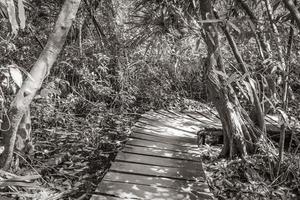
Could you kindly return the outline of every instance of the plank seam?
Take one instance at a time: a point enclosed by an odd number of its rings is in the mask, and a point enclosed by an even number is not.
[[[130,161],[122,160],[117,158],[115,161],[121,163],[127,163],[136,164],[140,164],[148,166],[152,166],[156,167],[154,166],[160,167],[164,167],[173,168],[175,169],[180,167],[176,166],[166,165],[153,164],[140,162]]]
[[[138,137],[133,135],[129,138],[144,140],[152,142],[154,142],[166,144],[177,146],[182,147],[189,147],[189,145],[185,146],[179,144],[171,143],[160,141],[150,139],[146,139],[141,137]],[[191,147],[191,145],[197,145],[195,144],[189,143]]]
[[[189,161],[197,163],[202,163],[202,162],[199,157],[199,161],[191,159],[177,158],[164,156],[154,155],[149,154],[137,153],[132,152],[124,150],[122,150],[122,152],[131,154],[140,155],[149,156],[161,158],[165,158],[172,159],[176,160]]]
[[[149,177],[153,177],[166,178],[176,180],[191,181],[195,182],[196,181],[195,179],[191,179],[183,178],[174,177],[159,175],[150,175],[134,172],[127,172],[116,170],[111,169],[110,171],[112,172],[123,173],[131,174],[136,175],[140,175]]]
[[[158,133],[157,132],[152,134],[148,133],[141,132],[136,130],[133,130],[131,134],[131,135],[138,134],[145,135],[147,136],[160,138],[165,139],[177,140],[178,142],[192,144],[194,143],[190,143],[192,142],[187,140],[191,140],[196,142],[196,137],[193,138],[189,137],[176,136],[176,137],[171,136],[161,135]]]
[[[137,144],[126,144],[127,147],[127,145],[130,146],[135,146],[139,147],[152,148],[161,150],[165,150],[175,152],[179,152],[180,154],[180,152],[189,154],[191,152],[186,151],[182,151],[169,149],[165,149],[156,147],[152,147],[151,145],[151,147],[139,145]]]
[[[192,135],[196,135],[196,133],[194,133],[198,131],[189,131],[174,127],[168,125],[164,125],[164,127],[170,128],[173,129],[187,133]],[[138,128],[141,128],[146,129],[152,131],[158,131],[154,129],[151,129],[151,126],[150,128],[148,127],[143,127],[135,124],[134,126]],[[150,125],[153,127],[156,127],[152,125]]]

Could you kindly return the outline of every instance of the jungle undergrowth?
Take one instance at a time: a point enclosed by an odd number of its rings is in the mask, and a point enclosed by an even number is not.
[[[260,199],[264,200],[275,199],[298,199],[300,195],[300,159],[299,155],[286,154],[284,163],[281,167],[279,176],[276,176],[276,159],[272,158],[268,155],[264,155],[258,154],[247,157],[246,161],[238,158],[231,160],[221,159],[217,157],[221,151],[221,145],[217,146],[213,145],[203,145],[201,148],[203,162],[203,166],[206,173],[206,177],[211,190],[217,198],[222,200],[229,199],[242,199],[253,200]]]

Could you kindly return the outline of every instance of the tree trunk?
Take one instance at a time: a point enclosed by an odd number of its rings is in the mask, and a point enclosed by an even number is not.
[[[255,35],[257,42],[258,48],[262,58],[262,60],[264,60],[270,57],[269,52],[268,46],[265,40],[263,33],[262,26],[258,24],[259,20],[255,14],[244,0],[235,0],[237,3],[244,11],[249,17],[251,21],[254,26],[254,30],[253,31]]]
[[[102,8],[107,35],[108,43],[107,49],[110,55],[110,60],[108,66],[108,72],[110,76],[110,82],[115,92],[120,92],[120,85],[118,76],[119,68],[119,61],[121,54],[122,50],[121,43],[120,44],[117,28],[115,9],[114,7],[113,0],[107,0],[102,2]]]
[[[45,78],[49,73],[52,67],[64,44],[69,30],[75,17],[80,4],[80,0],[66,0],[62,8],[58,18],[53,32],[50,36],[48,41],[44,49],[36,62],[30,72],[31,77],[28,77],[18,92],[10,107],[8,114],[8,118],[4,118],[3,126],[2,129],[7,131],[3,131],[4,150],[0,157],[0,168],[8,169],[12,160],[15,144],[18,127],[19,127],[21,120],[34,97],[36,93],[40,88]]]
[[[258,48],[262,61],[272,57],[272,53],[271,46],[267,40],[266,40],[264,32],[264,28],[259,21],[259,16],[255,15],[255,14],[244,0],[235,0],[237,3],[242,9],[249,17],[251,21],[250,26],[250,27],[254,34],[256,39]],[[266,102],[261,105],[263,111],[265,115],[266,114],[270,111],[272,106],[269,102],[264,99],[264,97],[263,92],[270,99],[276,99],[277,95],[276,94],[276,87],[277,81],[279,81],[275,75],[266,69],[260,69],[263,71],[267,71],[265,78],[267,79],[268,84],[269,88],[265,88],[260,76],[256,77],[258,81],[259,85],[258,91],[258,95],[260,98],[260,102]],[[260,119],[258,118],[253,118],[254,117],[259,115],[259,111],[255,109],[251,111],[253,121],[258,120]],[[265,65],[260,65],[263,66]]]
[[[223,129],[224,139],[224,145],[220,156],[228,157],[232,158],[237,155],[243,157],[249,153],[253,153],[256,149],[257,142],[260,137],[262,132],[252,127],[252,125],[247,114],[242,112],[240,104],[232,87],[226,83],[225,71],[220,50],[218,32],[214,23],[204,23],[203,28],[204,26],[205,35],[204,39],[207,46],[207,53],[208,51],[207,60],[206,73],[209,95],[215,106],[220,116]],[[200,5],[202,20],[206,20],[215,19],[212,7],[210,0],[201,0]]]
[[[18,128],[16,139],[15,147],[17,151],[25,153],[29,153],[33,148],[31,141],[31,125],[30,110],[28,107],[23,116]]]
[[[233,53],[240,67],[241,72],[244,74],[246,74],[246,80],[249,84],[251,86],[251,90],[253,94],[253,100],[255,110],[254,115],[255,113],[255,126],[256,124],[263,133],[267,132],[266,131],[266,128],[262,106],[257,93],[259,93],[257,91],[250,82],[251,82],[251,80],[248,68],[245,63],[242,56],[239,51],[237,46],[233,38],[230,34],[230,33],[226,24],[225,24],[221,26],[221,27],[227,39]]]
[[[115,9],[114,10],[113,0],[99,1],[95,1],[94,7],[96,11],[99,6],[101,10],[103,19],[99,22],[96,19],[91,9],[92,9],[91,3],[86,0],[84,0],[85,4],[87,5],[89,14],[91,17],[94,25],[100,38],[101,45],[109,56],[110,58],[107,68],[108,68],[108,74],[110,83],[114,91],[117,93],[121,91],[120,84],[118,79],[119,65],[119,59],[121,55],[122,50],[117,29]],[[99,24],[102,22],[104,25]]]

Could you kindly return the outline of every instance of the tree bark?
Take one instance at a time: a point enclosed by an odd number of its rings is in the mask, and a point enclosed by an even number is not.
[[[206,71],[207,83],[210,97],[216,108],[220,117],[223,129],[224,139],[224,145],[220,156],[232,158],[237,155],[237,156],[244,157],[249,153],[253,153],[256,149],[257,141],[260,139],[261,131],[254,131],[250,124],[245,123],[245,121],[249,122],[249,118],[246,113],[243,113],[240,104],[232,87],[226,84],[226,74],[223,63],[220,49],[218,31],[213,23],[205,23],[203,26],[205,33],[204,39],[207,46],[207,53],[208,51]],[[206,20],[215,19],[215,18],[210,0],[200,0],[200,8],[202,20]]]
[[[110,58],[107,68],[108,68],[109,81],[114,91],[117,93],[121,91],[120,84],[118,79],[119,65],[119,59],[122,53],[122,49],[117,29],[115,9],[114,10],[113,0],[100,1],[96,1],[94,6],[86,0],[83,0],[87,6],[88,11],[90,16],[97,31],[97,33],[100,38],[100,43],[102,47],[103,47]],[[105,25],[100,25],[92,11],[92,6],[96,11],[99,6],[101,9],[103,19],[101,22]]]
[[[249,71],[244,61],[232,36],[230,34],[227,25],[224,25],[223,24],[222,29],[228,41],[234,55],[237,61],[241,68],[242,73],[245,74],[246,74],[246,79],[250,86],[253,94],[254,104],[256,112],[255,111],[257,122],[257,124],[256,124],[263,133],[267,132],[266,131],[266,127],[265,123],[263,110],[261,104],[256,90],[252,85],[250,82],[250,78]]]
[[[15,144],[17,132],[20,122],[36,93],[40,88],[44,80],[49,73],[57,57],[61,51],[65,42],[68,33],[73,21],[75,17],[80,4],[80,0],[66,0],[63,6],[59,15],[54,29],[52,34],[51,34],[45,47],[38,59],[31,70],[30,74],[31,76],[27,78],[18,92],[11,105],[8,113],[8,117],[4,119],[3,125],[2,129],[7,130],[3,132],[4,147],[6,147],[0,157],[0,168],[8,169],[12,160]]]
[[[294,30],[293,29],[291,25],[290,29],[289,40],[288,39],[287,52],[285,61],[286,67],[284,68],[283,79],[283,91],[282,100],[283,104],[282,107],[284,112],[287,112],[288,108],[289,100],[288,96],[289,86],[290,63],[289,59],[290,57],[293,41]],[[279,156],[277,170],[277,176],[279,175],[281,163],[283,159],[284,152],[284,148],[287,126],[284,122],[281,126],[280,138],[279,145]],[[295,21],[297,25],[300,30],[300,14],[298,10],[296,9],[297,1],[289,1],[287,0],[285,4],[288,9],[291,4],[295,7],[292,7],[289,9],[293,17],[291,20],[291,24],[294,24]],[[284,62],[284,57],[282,51],[281,54],[281,58]],[[291,140],[292,142],[292,138],[293,132],[291,136]],[[288,152],[290,148],[290,144],[289,147]]]
[[[251,21],[255,27],[254,34],[256,34],[259,51],[263,51],[262,52],[261,56],[263,60],[264,60],[270,57],[269,52],[268,46],[265,41],[264,37],[262,33],[262,29],[260,25],[259,26],[259,21],[255,14],[244,0],[235,0],[249,17]]]
[[[33,147],[31,141],[31,125],[30,110],[28,107],[23,116],[18,128],[16,139],[15,149],[18,151],[26,153],[28,153],[32,150]]]
[[[111,58],[110,57],[110,61],[108,64],[108,72],[111,77],[110,78],[110,82],[114,91],[119,92],[121,91],[118,75],[120,65],[119,64],[122,51],[121,43],[120,42],[117,28],[115,8],[114,7],[113,0],[107,0],[102,2],[102,4],[103,10],[102,8],[104,18],[105,26],[107,30],[107,34],[108,44],[107,48]]]
[[[267,42],[263,33],[263,27],[260,22],[259,24],[259,20],[258,18],[245,1],[246,0],[235,0],[237,3],[249,17],[251,21],[250,26],[250,27],[254,34],[256,39],[259,52],[261,57],[263,61],[269,58],[271,58],[272,54],[271,45],[269,45],[268,40]],[[265,102],[262,106],[262,110],[266,115],[270,110],[271,106],[269,102],[265,101],[263,93],[265,93],[265,89],[267,92],[266,94],[269,99],[276,99],[276,86],[278,80],[277,79],[273,73],[269,73],[270,69],[265,76],[269,85],[269,87],[268,88],[264,88],[264,84],[262,84],[262,81],[260,76],[256,77],[258,79],[259,85],[259,90],[260,102]],[[254,116],[258,114],[258,110],[252,110],[253,116]],[[277,50],[279,51],[278,47]],[[253,26],[251,24],[252,22]]]

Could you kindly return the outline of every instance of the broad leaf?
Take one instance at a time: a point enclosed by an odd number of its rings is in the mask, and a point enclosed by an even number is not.
[[[256,84],[254,79],[250,78],[249,77],[249,82],[254,92],[256,89]]]

